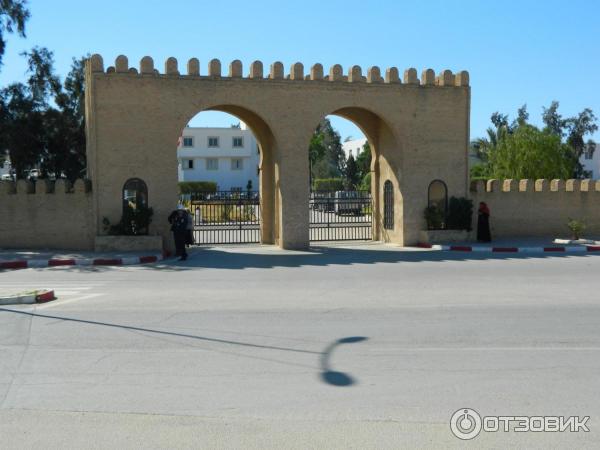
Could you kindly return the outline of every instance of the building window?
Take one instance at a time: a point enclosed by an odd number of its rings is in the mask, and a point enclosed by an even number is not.
[[[596,145],[592,143],[588,143],[584,151],[584,158],[587,160],[591,160],[593,159],[593,155],[596,148]]]
[[[384,229],[393,230],[394,228],[394,198],[393,185],[390,180],[386,180],[384,184]]]
[[[448,203],[447,188],[446,184],[440,180],[435,180],[430,183],[428,190],[428,226],[432,229],[444,229],[446,226],[446,220]]]
[[[193,137],[188,137],[190,136],[185,137],[184,135],[183,140],[183,147],[193,147]]]
[[[243,138],[241,137],[233,137],[233,147],[236,148],[242,148],[243,146]]]
[[[242,158],[232,158],[231,161],[231,170],[242,170],[243,168],[243,162]]]
[[[206,161],[206,170],[218,170],[218,159],[216,158],[207,158]]]
[[[208,147],[219,147],[219,138],[217,137],[208,137]]]
[[[184,170],[193,169],[194,169],[194,160],[192,159],[183,159],[182,162],[182,167]]]

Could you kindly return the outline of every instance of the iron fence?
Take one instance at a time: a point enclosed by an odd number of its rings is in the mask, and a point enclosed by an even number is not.
[[[372,199],[369,191],[312,191],[309,202],[310,222],[310,241],[316,241],[372,240]]]
[[[210,244],[255,243],[260,243],[260,222],[261,218],[259,193],[255,191],[218,191],[216,192],[196,192],[182,195],[179,200],[190,209],[194,219],[194,239],[196,245]]]

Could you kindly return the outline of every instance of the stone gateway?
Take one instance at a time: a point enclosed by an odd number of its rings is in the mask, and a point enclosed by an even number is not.
[[[236,115],[250,127],[259,141],[260,154],[261,241],[288,249],[306,248],[309,244],[309,184],[308,147],[315,129],[323,117],[333,113],[351,120],[361,128],[372,144],[373,239],[405,245],[417,243],[429,182],[440,178],[446,183],[450,195],[467,196],[467,150],[469,139],[469,115],[470,93],[468,73],[444,71],[437,76],[431,69],[424,71],[419,79],[415,69],[406,70],[401,81],[397,68],[389,68],[382,77],[379,67],[371,67],[364,76],[359,66],[352,66],[345,76],[340,65],[333,65],[326,76],[320,64],[313,65],[307,75],[301,63],[292,64],[288,75],[280,62],[273,63],[266,75],[260,60],[252,63],[248,74],[244,77],[241,61],[233,61],[224,77],[219,60],[209,61],[207,73],[202,74],[197,58],[188,61],[186,75],[181,74],[174,58],[167,59],[163,74],[157,71],[151,58],[143,57],[138,70],[130,67],[126,56],[118,56],[114,66],[105,69],[100,55],[93,55],[86,66],[86,110],[89,177],[92,181],[96,227],[106,217],[111,221],[118,221],[121,213],[122,185],[131,177],[143,179],[148,185],[148,203],[156,213],[150,232],[161,234],[168,243],[168,224],[163,219],[177,202],[177,169],[174,148],[182,129],[199,111],[216,110]],[[383,185],[390,182],[394,192],[394,227],[383,227]]]
[[[150,57],[143,57],[138,68],[130,67],[127,57],[120,55],[112,66],[105,68],[102,57],[94,54],[85,64],[88,178],[71,185],[67,182],[4,182],[0,188],[0,248],[27,248],[110,249],[105,224],[120,222],[125,197],[132,195],[154,209],[154,217],[146,237],[131,243],[131,249],[173,247],[167,217],[178,202],[176,145],[184,127],[198,112],[211,110],[231,113],[249,125],[260,145],[260,241],[287,249],[303,249],[309,247],[309,144],[318,123],[331,113],[352,121],[363,131],[371,146],[372,237],[376,240],[403,245],[416,245],[426,227],[423,213],[431,194],[486,200],[492,211],[492,233],[496,236],[565,236],[568,217],[586,219],[590,234],[600,233],[600,183],[583,180],[496,180],[469,188],[468,167],[470,100],[469,73],[426,70],[419,76],[414,68],[405,70],[402,77],[395,66],[382,73],[378,67],[370,67],[364,76],[359,66],[352,66],[345,75],[340,65],[333,65],[326,74],[321,64],[315,64],[307,72],[301,63],[292,64],[287,74],[281,62],[274,62],[266,72],[261,61],[254,61],[244,73],[241,61],[233,61],[224,75],[219,60],[208,61],[206,74],[200,70],[200,62],[195,58],[188,60],[185,75],[180,72],[176,58],[168,58],[161,74]],[[114,240],[121,251],[129,249],[123,238]],[[131,185],[143,186],[143,192],[126,193]]]

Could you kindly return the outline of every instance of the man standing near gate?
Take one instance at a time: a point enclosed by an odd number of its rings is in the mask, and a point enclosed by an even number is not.
[[[182,204],[181,204],[169,215],[168,220],[171,225],[171,231],[173,232],[176,251],[176,256],[180,257],[179,261],[184,261],[187,259],[186,244],[188,232],[188,227],[189,215]]]

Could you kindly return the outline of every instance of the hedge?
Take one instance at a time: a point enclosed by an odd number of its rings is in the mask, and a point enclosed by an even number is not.
[[[189,181],[187,182],[179,182],[178,185],[180,194],[189,194],[193,193],[202,192],[213,193],[217,191],[217,183],[208,181]]]
[[[344,191],[344,178],[325,178],[323,179],[315,179],[313,182],[313,189],[316,191]]]

